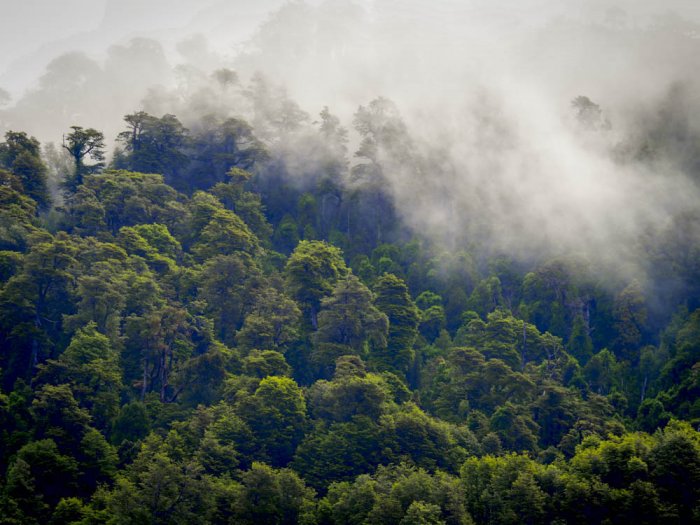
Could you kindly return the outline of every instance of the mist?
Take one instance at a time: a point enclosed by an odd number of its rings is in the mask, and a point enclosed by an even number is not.
[[[573,254],[596,262],[607,271],[646,279],[648,240],[663,236],[682,216],[699,212],[700,88],[700,7],[693,1],[524,1],[390,0],[291,2],[210,2],[97,2],[104,17],[93,16],[89,27],[53,32],[54,42],[22,41],[23,50],[0,76],[0,86],[11,96],[0,109],[0,128],[28,131],[44,142],[57,142],[71,124],[97,128],[113,139],[122,128],[121,116],[142,109],[159,116],[170,112],[194,129],[205,114],[246,118],[284,166],[286,175],[301,185],[318,168],[317,115],[327,105],[349,131],[349,169],[362,161],[352,155],[361,143],[352,121],[359,108],[382,96],[390,102],[388,114],[379,115],[395,133],[378,144],[383,186],[407,228],[447,249],[475,248],[527,260]],[[257,77],[275,94],[266,99],[293,113],[293,124],[282,134],[267,134],[264,110],[246,95]],[[237,73],[233,86],[223,86],[214,73],[224,67]],[[592,103],[587,114],[571,104],[580,95]],[[34,0],[35,7],[46,8],[39,18],[52,16],[52,2]],[[364,183],[347,172],[347,187]],[[6,37],[0,44],[1,51],[12,45]]]

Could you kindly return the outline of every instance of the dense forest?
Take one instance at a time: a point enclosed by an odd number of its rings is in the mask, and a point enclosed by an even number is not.
[[[196,94],[186,119],[138,111],[125,116],[114,150],[100,130],[77,125],[65,130],[62,145],[45,145],[21,130],[7,131],[0,149],[0,524],[176,524],[180,523],[319,524],[700,523],[700,370],[700,214],[681,210],[666,224],[637,236],[635,250],[645,258],[611,272],[607,254],[542,251],[516,255],[490,243],[493,226],[477,205],[455,209],[449,190],[433,174],[441,152],[421,147],[390,100],[379,97],[358,108],[348,128],[326,107],[314,118],[258,75],[245,85],[231,69],[214,72],[212,91]],[[607,152],[621,168],[676,159],[696,183],[700,143],[695,135],[680,152],[672,117],[684,90],[671,90],[660,118],[636,135],[617,139]],[[413,169],[414,194],[436,193],[468,229],[435,238],[410,228],[411,207],[399,209],[387,182],[390,170]],[[599,136],[609,127],[599,106],[583,95],[572,100],[572,119],[583,137]],[[230,103],[237,117],[213,111]]]

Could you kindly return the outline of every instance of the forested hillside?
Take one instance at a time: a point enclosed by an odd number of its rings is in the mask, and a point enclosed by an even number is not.
[[[438,179],[442,152],[424,147],[408,130],[397,107],[385,97],[361,105],[346,127],[327,107],[312,117],[260,76],[244,82],[232,70],[216,70],[212,89],[182,103],[188,119],[139,111],[125,116],[115,149],[98,129],[76,126],[66,129],[62,145],[44,146],[20,129],[5,133],[0,152],[0,524],[99,524],[288,523],[323,524],[688,523],[700,521],[700,282],[700,208],[681,208],[665,223],[636,233],[634,251],[616,264],[617,247],[581,254],[568,247],[512,253],[491,241],[500,227],[481,211],[485,197],[475,189],[471,208]],[[682,151],[669,111],[638,134],[609,139],[601,108],[582,95],[573,101],[572,120],[585,140],[610,140],[606,153],[618,167],[659,166],[673,158],[696,185],[700,142],[689,130]],[[415,202],[429,195],[468,229],[449,228],[435,237],[413,228],[411,202],[397,205],[391,172],[411,169]],[[688,95],[683,90],[670,92],[663,110]]]

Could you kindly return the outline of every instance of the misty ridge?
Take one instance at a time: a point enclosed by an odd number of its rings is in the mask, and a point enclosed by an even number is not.
[[[474,249],[483,254],[504,254],[523,261],[542,261],[556,256],[592,261],[595,270],[629,281],[632,277],[669,293],[689,284],[665,280],[663,266],[691,264],[700,243],[698,196],[700,149],[697,55],[700,50],[700,28],[693,8],[683,4],[620,2],[617,8],[601,2],[582,8],[567,2],[510,2],[497,7],[488,2],[366,2],[330,1],[318,3],[290,2],[270,12],[251,38],[225,46],[209,43],[206,34],[180,35],[173,50],[144,35],[110,46],[100,59],[78,50],[55,57],[34,84],[13,100],[6,97],[0,113],[1,129],[25,130],[49,145],[45,151],[56,180],[69,166],[60,145],[62,136],[73,124],[103,130],[109,147],[122,130],[122,116],[141,110],[155,116],[175,115],[193,136],[203,137],[229,118],[245,120],[271,153],[269,162],[258,169],[262,187],[281,179],[303,191],[331,177],[350,194],[358,187],[375,196],[359,204],[376,217],[377,236],[382,237],[382,216],[396,212],[406,229],[392,235],[406,238],[416,233],[446,250]],[[323,202],[331,214],[342,214],[342,203],[333,195]],[[236,12],[234,1],[226,13]]]

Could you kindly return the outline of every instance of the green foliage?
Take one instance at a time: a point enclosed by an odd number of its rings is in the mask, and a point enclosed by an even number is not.
[[[275,470],[266,465],[254,462],[250,470],[241,475],[242,488],[232,505],[236,523],[248,524],[252,525],[262,523],[285,525],[291,525],[299,523],[309,523],[313,519],[314,503],[314,491],[306,487],[302,479],[294,472],[287,469]]]
[[[83,182],[86,175],[99,171],[104,165],[105,156],[104,151],[105,146],[103,133],[92,128],[85,129],[79,126],[71,126],[72,132],[64,136],[63,143],[63,147],[69,154],[72,158],[74,163],[74,171],[64,182],[64,188],[68,194],[74,193]],[[89,165],[84,163],[87,158],[92,159],[96,163]]]
[[[389,323],[389,329],[386,348],[377,348],[373,353],[373,357],[381,367],[401,373],[406,373],[414,358],[413,345],[418,334],[417,330],[419,319],[419,313],[409,294],[408,288],[402,280],[391,274],[384,274],[374,284],[375,306],[387,316]]]
[[[644,327],[647,321],[647,309],[640,285],[636,281],[629,285],[616,296],[613,313],[617,335],[614,345],[620,358],[636,363],[638,359],[637,351],[644,341]]]
[[[563,350],[561,340],[548,333],[541,334],[535,326],[520,320],[502,310],[496,310],[488,315],[486,324],[479,319],[471,320],[461,327],[455,337],[455,344],[477,347],[487,358],[494,358],[501,359],[514,369],[524,370],[527,364],[531,362],[539,363],[543,361],[555,362],[562,354]]]
[[[620,386],[619,383],[621,377],[620,370],[620,366],[615,357],[609,350],[604,349],[591,358],[584,368],[584,374],[592,391],[601,394],[606,395],[613,391],[615,388]]]
[[[348,275],[348,270],[342,257],[342,252],[337,248],[322,241],[301,241],[289,258],[284,271],[286,282],[287,291],[301,306],[306,318],[315,330],[318,326],[317,316],[321,306],[321,300],[330,295],[337,281]]]
[[[0,168],[6,169],[16,177],[21,185],[21,191],[36,202],[40,209],[47,210],[51,204],[51,199],[48,188],[47,175],[47,169],[41,157],[40,143],[33,137],[28,137],[26,133],[9,131],[5,135],[5,142],[0,143]]]
[[[373,349],[383,347],[387,344],[388,322],[387,316],[373,305],[372,293],[353,275],[349,275],[346,279],[338,281],[330,297],[324,298],[321,303],[321,310],[318,316],[318,330],[314,336],[314,352],[312,356],[313,363],[320,369],[323,375],[328,375],[339,356],[348,354],[365,355],[367,346]]]
[[[296,248],[299,243],[299,226],[291,215],[287,214],[281,220],[274,234],[274,246],[278,249],[285,253],[290,253]]]
[[[69,384],[74,395],[79,404],[90,412],[98,428],[107,428],[119,410],[119,397],[122,386],[118,354],[111,346],[109,339],[98,332],[95,323],[90,323],[84,328],[77,331],[66,350],[55,360],[49,360],[42,366],[41,379],[62,384]]]
[[[163,175],[174,186],[179,187],[177,177],[187,163],[189,158],[182,151],[187,141],[187,130],[174,115],[167,114],[160,118],[154,117],[141,111],[124,117],[128,129],[118,135],[117,140],[122,144],[123,152],[119,157],[119,168],[146,173],[155,173]]]
[[[51,148],[45,149],[53,177],[67,174],[63,206],[52,210],[39,142],[22,132],[7,132],[0,153],[0,524],[273,523],[334,524],[695,523],[700,514],[700,325],[697,214],[677,215],[639,241],[649,253],[644,280],[602,272],[600,261],[570,258],[519,260],[495,254],[486,237],[454,238],[456,249],[448,250],[437,239],[413,238],[397,217],[387,180],[388,168],[415,172],[426,185],[439,152],[423,159],[393,103],[381,97],[358,109],[353,123],[360,141],[352,167],[347,155],[348,133],[326,107],[316,123],[260,77],[243,89],[233,72],[221,70],[213,75],[217,86],[201,97],[251,108],[253,119],[188,116],[191,133],[172,115],[130,114],[110,170],[102,171],[104,140],[99,131],[74,126],[63,142],[73,170]],[[595,113],[595,105],[579,97],[576,107],[582,120]],[[132,50],[160,57],[157,46],[140,40]]]
[[[268,461],[275,466],[284,466],[291,460],[295,450],[302,438],[306,419],[306,403],[301,390],[293,380],[287,377],[269,376],[262,379],[253,395],[241,396],[236,409],[253,433],[257,449],[256,455]]]
[[[337,359],[335,374],[332,381],[318,380],[310,389],[307,395],[309,400],[311,413],[314,417],[334,421],[350,421],[354,416],[361,415],[374,419],[378,418],[383,409],[383,405],[387,398],[387,388],[382,378],[374,374],[367,374],[361,360],[355,356],[342,356]]]
[[[319,503],[319,513],[330,523],[373,523],[411,524],[418,523],[466,525],[473,523],[464,506],[458,481],[454,478],[443,474],[432,475],[425,471],[402,464],[394,467],[381,467],[373,476],[361,475],[352,483],[345,482],[332,484],[327,495]]]
[[[265,215],[265,208],[258,194],[244,190],[244,184],[250,180],[252,174],[239,168],[232,168],[226,175],[228,179],[227,183],[219,182],[212,188],[211,193],[217,197],[227,209],[234,211],[250,228],[263,243],[268,243],[273,231]],[[295,247],[297,239],[288,251]]]
[[[145,438],[149,431],[150,427],[150,423],[146,409],[143,403],[136,402],[132,402],[122,406],[117,416],[114,420],[111,433],[111,439],[114,444],[121,444],[124,440],[133,442]]]
[[[37,523],[48,519],[51,513],[51,509],[57,505],[61,499],[70,495],[77,489],[78,472],[78,463],[74,458],[60,453],[56,443],[50,439],[41,439],[25,445],[18,453],[14,461],[8,469],[5,493],[18,508],[20,522],[25,520]]]
[[[243,325],[236,335],[236,340],[241,347],[248,349],[260,348],[285,352],[292,343],[298,339],[300,331],[301,312],[295,302],[273,288],[266,288],[257,292],[251,312],[245,318]]]
[[[252,350],[248,356],[243,361],[243,371],[248,375],[253,377],[264,378],[268,376],[289,376],[291,373],[291,368],[286,362],[282,354],[272,350]]]
[[[197,287],[198,297],[206,302],[205,311],[210,315],[214,322],[215,332],[220,340],[227,344],[234,342],[237,330],[241,329],[248,312],[246,306],[252,305],[258,286],[261,272],[254,260],[244,253],[235,253],[227,255],[216,255],[205,262],[197,276]],[[275,322],[285,322],[267,318],[264,323],[271,323],[274,331]],[[245,341],[248,331],[244,330],[241,336]],[[282,327],[278,325],[281,337]],[[251,322],[256,322],[254,317]]]
[[[118,524],[135,523],[168,524],[172,523],[181,524],[190,523],[195,520],[206,524],[213,510],[213,494],[210,481],[202,475],[202,468],[196,462],[183,460],[168,450],[166,443],[152,433],[144,443],[140,452],[132,464],[118,477],[114,486],[105,497],[105,505],[110,517],[108,523]]]
[[[183,218],[183,211],[178,204],[179,195],[174,189],[164,183],[162,175],[108,170],[102,173],[85,177],[84,183],[66,200],[67,221],[69,226],[79,232],[95,234],[106,227],[114,236],[124,226],[155,223],[164,224],[170,229],[179,223]]]
[[[37,203],[29,197],[23,194],[22,184],[17,177],[4,170],[0,169],[0,247],[3,251],[8,250],[26,250],[32,237],[41,231],[34,225],[34,217],[37,210]]]
[[[348,481],[361,474],[370,472],[383,461],[386,438],[379,424],[363,416],[359,416],[348,422],[338,422],[328,425],[320,424],[315,426],[313,430],[307,433],[297,448],[292,466],[295,471],[299,472],[310,486],[321,490],[333,481]]]
[[[467,304],[468,308],[478,313],[483,318],[500,306],[504,305],[504,300],[502,295],[500,278],[494,276],[481,281],[474,290],[471,295]]]
[[[192,247],[192,253],[201,260],[205,260],[217,255],[230,255],[237,252],[253,254],[259,249],[259,241],[246,225],[235,213],[228,210],[219,209],[215,211],[210,220],[201,231],[197,241]]]
[[[202,128],[196,132],[192,138],[195,162],[191,168],[191,172],[183,183],[188,183],[197,188],[206,189],[218,182],[223,182],[227,174],[232,178],[232,182],[238,183],[236,174],[244,170],[250,170],[266,162],[271,157],[265,144],[255,134],[253,127],[242,119],[230,118],[223,120],[212,116],[204,119]]]

